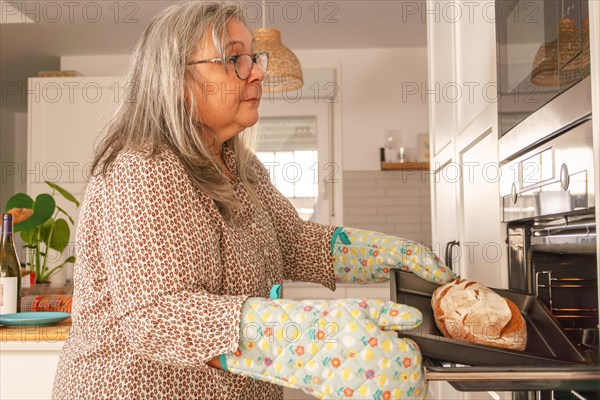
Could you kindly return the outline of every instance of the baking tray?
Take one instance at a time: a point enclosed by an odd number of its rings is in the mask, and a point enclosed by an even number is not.
[[[442,335],[435,324],[431,302],[433,291],[439,286],[424,280],[409,272],[394,270],[391,276],[391,299],[396,302],[412,306],[420,310],[423,315],[423,321],[419,328],[399,332],[400,336],[411,338],[418,344],[423,356],[437,360],[473,366],[492,366],[496,367],[509,366],[537,366],[590,364],[591,362],[564,334],[555,318],[551,316],[546,306],[534,297],[511,291],[490,288],[500,295],[509,299],[519,308],[527,324],[527,343],[525,351],[519,351],[473,343],[447,338]]]

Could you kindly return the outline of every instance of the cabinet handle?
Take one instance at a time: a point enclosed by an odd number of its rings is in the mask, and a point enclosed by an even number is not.
[[[459,246],[461,242],[457,241],[449,241],[444,247],[444,259],[446,266],[452,270],[453,270],[452,261],[453,247],[455,246]]]

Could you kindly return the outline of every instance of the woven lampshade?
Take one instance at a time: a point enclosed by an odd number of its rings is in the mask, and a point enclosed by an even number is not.
[[[253,30],[256,43],[255,48],[255,52],[264,51],[269,52],[269,62],[267,72],[263,82],[263,86],[265,90],[272,92],[292,91],[300,89],[303,85],[303,75],[300,63],[295,54],[282,43],[280,31],[272,28],[257,28]]]

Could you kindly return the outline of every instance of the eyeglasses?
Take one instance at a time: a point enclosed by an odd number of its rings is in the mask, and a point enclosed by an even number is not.
[[[235,71],[237,76],[240,80],[245,80],[250,76],[254,63],[261,69],[263,73],[266,73],[268,65],[268,52],[257,52],[259,53],[247,54],[248,53],[234,55],[224,60],[227,62],[233,62]],[[219,58],[211,59],[187,62],[186,65],[191,65],[205,63],[210,63],[223,62],[223,60]]]

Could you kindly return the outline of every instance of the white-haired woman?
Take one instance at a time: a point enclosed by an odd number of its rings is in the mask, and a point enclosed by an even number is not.
[[[419,325],[419,311],[399,304],[365,299],[296,302],[277,298],[275,287],[285,279],[320,283],[333,290],[337,281],[384,281],[391,267],[409,269],[432,281],[445,282],[452,278],[439,259],[418,244],[376,233],[301,221],[288,201],[271,185],[267,172],[239,135],[258,121],[261,84],[268,67],[268,55],[255,51],[253,37],[237,6],[196,2],[164,9],[146,29],[133,54],[127,79],[135,90],[121,106],[95,156],[93,174],[86,191],[77,232],[78,256],[74,274],[75,286],[71,333],[62,351],[52,396],[57,399],[111,398],[220,399],[282,399],[282,386],[299,388],[318,397],[399,398],[422,398],[427,393],[416,344],[382,331]]]

